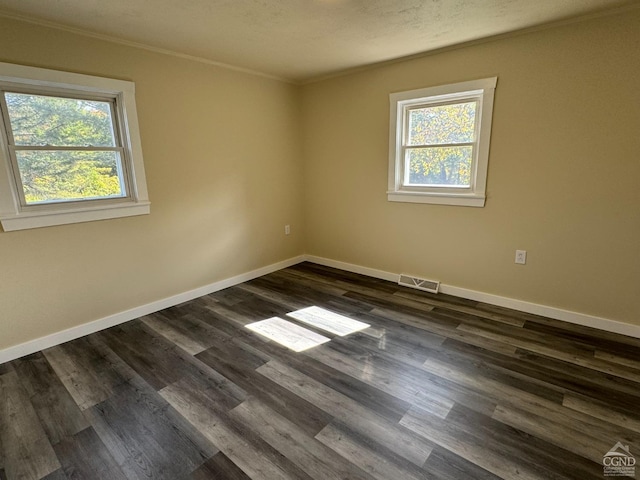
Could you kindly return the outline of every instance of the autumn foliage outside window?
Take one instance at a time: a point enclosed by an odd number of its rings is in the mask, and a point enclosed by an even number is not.
[[[497,78],[485,79],[391,94],[389,176],[388,197],[389,201],[476,206],[484,206],[494,92]]]

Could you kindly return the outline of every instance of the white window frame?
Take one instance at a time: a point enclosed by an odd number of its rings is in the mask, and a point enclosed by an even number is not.
[[[27,205],[22,191],[20,175],[10,157],[6,121],[0,114],[0,221],[5,232],[26,229],[149,214],[150,208],[144,168],[135,99],[135,86],[133,82],[4,63],[0,63],[0,86],[10,90],[12,86],[34,94],[64,95],[69,97],[102,99],[113,102],[119,138],[123,150],[122,161],[123,175],[127,190],[125,197],[54,202]]]
[[[387,196],[389,201],[483,207],[486,200],[486,185],[495,87],[497,83],[497,77],[489,78],[395,93],[390,94],[390,129],[388,187]],[[467,101],[476,101],[476,135],[472,143],[473,149],[470,187],[409,185],[404,182],[406,165],[405,154],[408,136],[406,131],[408,127],[407,116],[411,109],[455,103],[463,103]]]

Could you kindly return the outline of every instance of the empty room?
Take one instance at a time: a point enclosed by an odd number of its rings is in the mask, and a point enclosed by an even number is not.
[[[0,480],[144,479],[469,480],[640,478],[640,165],[640,3],[636,0],[155,0],[80,1],[0,0]]]

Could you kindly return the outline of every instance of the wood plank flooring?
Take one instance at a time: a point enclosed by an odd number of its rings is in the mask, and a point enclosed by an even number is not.
[[[308,263],[304,263],[201,298],[5,364],[0,365],[0,480],[145,479],[314,479],[392,480],[439,479],[604,479],[602,456],[619,442],[640,460],[640,340],[462,299],[410,290],[391,283]],[[247,324],[277,316],[332,340],[298,354],[245,328]],[[293,310],[315,306],[370,324],[369,328],[341,337],[286,316]]]

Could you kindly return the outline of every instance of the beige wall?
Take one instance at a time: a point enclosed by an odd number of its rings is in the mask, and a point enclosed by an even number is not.
[[[303,253],[299,124],[299,101],[297,88],[285,83],[10,20],[0,19],[0,61],[131,80],[136,83],[136,95],[148,186],[152,205],[152,215],[5,233],[0,232],[0,349],[94,320],[283,260]],[[292,235],[284,237],[284,224],[292,225]]]
[[[152,211],[152,215],[0,234],[0,349],[126,310],[305,253],[393,272],[406,272],[462,287],[640,325],[640,308],[636,299],[640,278],[640,107],[640,11],[579,23],[392,64],[302,87],[11,20],[0,19],[0,61],[134,80]],[[387,203],[388,96],[390,92],[498,75],[486,208]],[[528,250],[527,266],[513,264],[514,249]],[[285,223],[292,224],[292,236],[282,235]]]
[[[396,273],[405,272],[442,281],[447,284],[640,325],[640,109],[640,11],[620,14],[409,60],[305,86],[303,90],[303,106],[307,253]],[[386,200],[388,154],[388,93],[498,75],[488,178],[488,199],[484,208],[392,203]],[[515,249],[528,250],[527,266],[514,265]]]

